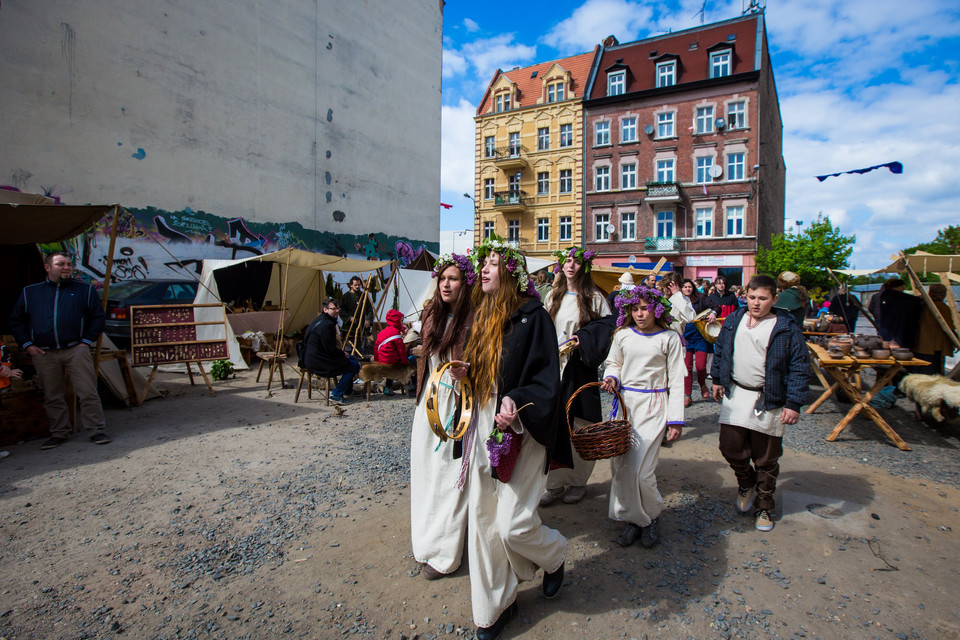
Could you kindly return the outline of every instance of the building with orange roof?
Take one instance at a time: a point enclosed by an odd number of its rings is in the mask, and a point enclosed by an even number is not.
[[[582,244],[582,196],[583,132],[582,105],[588,76],[599,46],[593,52],[495,73],[477,110],[475,158],[475,243],[495,233],[515,244],[528,255],[545,258],[560,248]]]

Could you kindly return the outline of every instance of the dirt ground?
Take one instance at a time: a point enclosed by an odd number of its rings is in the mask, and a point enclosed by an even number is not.
[[[247,371],[234,380],[218,384],[216,399],[173,373],[159,376],[170,395],[135,409],[108,409],[112,445],[94,446],[80,433],[55,451],[41,451],[37,440],[9,448],[12,456],[0,461],[0,638],[438,638],[473,635],[467,566],[440,582],[424,581],[409,548],[408,443],[414,400],[397,396],[350,404],[341,418],[317,399],[293,404],[293,390],[279,391],[270,399]],[[716,406],[698,402],[688,413],[688,428],[680,442],[663,450],[658,475],[666,504],[660,546],[621,548],[612,542],[620,528],[606,518],[609,464],[598,463],[583,503],[542,508],[543,519],[570,538],[566,583],[559,597],[546,602],[539,594],[539,580],[520,586],[520,617],[508,626],[503,638],[955,638],[960,637],[958,489],[890,475],[869,465],[786,451],[777,496],[780,514],[774,531],[762,535],[734,509],[734,477],[717,453]]]

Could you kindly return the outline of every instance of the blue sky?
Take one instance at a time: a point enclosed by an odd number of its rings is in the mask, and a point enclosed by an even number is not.
[[[812,221],[821,211],[846,234],[857,234],[852,263],[857,269],[885,266],[893,252],[933,238],[939,228],[960,222],[960,4],[954,0],[809,0],[771,1],[767,5],[767,30],[784,127],[784,155],[787,168],[786,220]],[[742,1],[702,1],[567,0],[485,1],[448,0],[444,12],[441,200],[455,208],[441,211],[441,230],[470,228],[474,207],[462,194],[473,193],[474,113],[493,72],[589,51],[610,33],[625,42],[699,25],[701,5],[708,23],[741,15]],[[818,182],[814,176],[895,161],[904,163],[904,173],[898,176],[884,169],[861,175],[845,175]]]

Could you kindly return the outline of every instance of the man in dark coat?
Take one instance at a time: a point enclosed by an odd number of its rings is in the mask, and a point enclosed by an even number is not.
[[[922,298],[904,293],[905,283],[902,279],[896,278],[887,281],[880,295],[880,305],[881,311],[879,321],[880,327],[886,334],[888,339],[895,342],[901,347],[909,349],[913,348],[919,323],[920,314],[924,305]]]
[[[326,378],[342,375],[337,386],[330,394],[330,400],[345,404],[344,395],[351,394],[353,380],[361,365],[351,356],[347,355],[340,346],[337,337],[336,321],[340,308],[335,298],[327,298],[323,304],[323,311],[308,327],[304,336],[304,366],[314,374]]]

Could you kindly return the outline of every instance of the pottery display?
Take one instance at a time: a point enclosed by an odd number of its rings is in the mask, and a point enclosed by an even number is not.
[[[883,347],[883,342],[880,336],[872,335],[873,336],[861,335],[857,335],[854,339],[855,346],[868,350],[879,349]]]
[[[860,347],[855,347],[853,350],[853,355],[858,358],[869,359],[871,356],[871,351]]]
[[[873,359],[882,360],[889,359],[892,354],[890,349],[884,348],[879,349],[873,349],[871,355]]]
[[[913,359],[914,355],[911,350],[903,348],[896,348],[892,350],[892,356],[897,360],[909,360]]]

